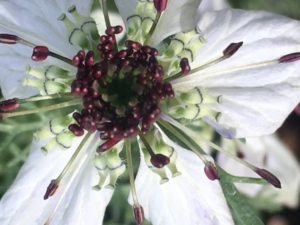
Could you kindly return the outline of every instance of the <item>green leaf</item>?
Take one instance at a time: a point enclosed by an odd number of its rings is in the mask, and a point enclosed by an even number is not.
[[[229,206],[236,225],[262,225],[264,224],[259,217],[256,212],[253,208],[247,201],[239,192],[233,183],[231,176],[228,176],[226,172],[218,166],[218,173],[220,177],[220,183],[222,187],[225,197]]]

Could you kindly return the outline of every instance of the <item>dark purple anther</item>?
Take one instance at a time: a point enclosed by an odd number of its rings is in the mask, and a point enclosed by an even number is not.
[[[49,49],[45,46],[36,46],[35,48],[34,46],[32,57],[31,57],[33,61],[42,61],[46,59],[49,55]]]
[[[74,113],[72,114],[74,115],[72,115],[75,120],[78,124],[81,124],[82,120],[82,117],[80,113],[76,112]]]
[[[20,106],[19,101],[17,98],[12,98],[14,99],[3,100],[5,101],[0,102],[0,111],[5,112],[16,110]]]
[[[206,175],[210,180],[214,180],[219,179],[219,178],[216,167],[215,166],[212,162],[209,162],[206,166],[205,164],[204,171]]]
[[[133,209],[134,215],[137,225],[142,225],[144,222],[144,211],[142,206],[134,206]]]
[[[94,52],[93,51],[89,51],[86,56],[85,59],[85,65],[89,66],[93,66],[94,62]]]
[[[72,60],[72,64],[75,66],[78,66],[80,63],[81,62],[79,57],[77,55],[75,56],[74,56]]]
[[[167,6],[168,0],[154,0],[153,3],[154,1],[154,5],[156,9],[158,12],[161,12],[165,11],[165,10]]]
[[[240,48],[243,44],[243,42],[239,42],[237,43],[231,43],[223,52],[224,57],[228,58],[234,55]]]
[[[264,169],[257,168],[253,171],[255,172],[261,177],[269,183],[273,185],[273,186],[277,188],[281,188],[281,183],[279,179],[274,175],[270,172]]]
[[[92,133],[96,131],[97,127],[97,125],[92,116],[90,115],[85,115],[87,116],[83,116],[82,121],[80,124],[84,129]]]
[[[294,62],[300,60],[300,52],[296,52],[294,53],[293,53],[283,56],[279,59],[279,63],[289,63]]]
[[[20,37],[14,36],[16,35],[6,34],[0,34],[0,43],[5,44],[16,44],[18,42],[19,38]]]
[[[72,62],[74,66],[78,66],[85,60],[85,56],[86,56],[84,51],[82,50],[81,50],[77,53],[78,54],[74,56]]]
[[[74,95],[81,95],[82,84],[78,81],[76,80],[74,80],[71,85],[71,93]]]
[[[127,50],[122,50],[117,53],[117,57],[120,59],[122,59],[126,57],[128,53]]]
[[[44,200],[46,200],[50,197],[54,195],[57,190],[59,186],[59,182],[56,180],[51,180],[51,181],[48,187],[47,188],[46,192],[44,196]]]
[[[152,155],[150,160],[153,166],[157,168],[161,168],[169,164],[170,162],[170,158],[162,154],[154,154],[156,155]]]
[[[140,43],[129,40],[127,40],[126,39],[125,44],[126,47],[131,49],[131,48],[135,50],[137,50],[141,49],[142,45]]]
[[[105,31],[106,34],[109,35],[114,35],[115,33],[115,27],[111,26],[112,27],[108,27]]]
[[[121,139],[110,139],[108,140],[98,147],[97,152],[104,152],[108,150],[118,143]]]
[[[123,27],[119,25],[115,27],[115,34],[119,34],[123,32]]]
[[[112,36],[116,34],[118,34],[122,33],[123,29],[123,27],[118,25],[119,26],[112,26],[106,29],[106,31],[105,31],[107,35]]]
[[[93,109],[91,112],[91,114],[94,120],[97,121],[101,121],[102,117],[101,113],[99,113],[101,112],[96,109]]]
[[[79,137],[83,135],[84,133],[84,132],[83,128],[82,128],[76,124],[71,124],[71,126],[70,124],[68,128],[75,136]]]
[[[191,70],[188,59],[186,58],[182,58],[180,62],[181,73],[185,75],[187,75]]]

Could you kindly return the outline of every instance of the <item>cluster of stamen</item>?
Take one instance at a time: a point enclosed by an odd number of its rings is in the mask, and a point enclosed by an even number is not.
[[[98,149],[99,152],[106,151],[123,139],[136,135],[140,126],[143,133],[147,132],[160,114],[160,109],[159,105],[161,100],[174,97],[174,92],[170,83],[164,83],[163,80],[164,73],[163,68],[158,62],[156,58],[158,51],[154,48],[147,46],[142,46],[140,43],[129,40],[125,41],[125,49],[118,51],[116,45],[116,40],[115,35],[121,33],[123,29],[120,25],[106,29],[106,35],[100,36],[100,42],[97,47],[98,52],[90,51],[87,52],[81,51],[73,58],[73,63],[77,68],[76,78],[73,82],[71,88],[72,94],[82,96],[83,108],[81,112],[76,112],[72,115],[78,124],[72,124],[68,127],[76,136],[80,136],[84,134],[84,130],[91,132],[98,130],[100,134],[100,138],[105,141]]]

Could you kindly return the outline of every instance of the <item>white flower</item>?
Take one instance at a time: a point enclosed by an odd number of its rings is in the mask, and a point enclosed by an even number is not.
[[[204,179],[204,174],[196,172],[204,168],[210,179],[217,179],[217,173],[211,158],[204,156],[204,152],[189,144],[190,138],[180,132],[180,122],[207,122],[223,135],[232,138],[268,134],[278,127],[299,100],[299,77],[297,73],[299,65],[299,37],[297,30],[299,22],[271,14],[230,10],[215,12],[205,12],[216,4],[218,9],[227,5],[216,2],[193,0],[148,1],[144,0],[115,0],[127,30],[127,42],[120,52],[114,38],[122,32],[122,27],[114,22],[111,26],[107,13],[105,1],[101,1],[103,8],[103,19],[98,0],[90,1],[35,1],[28,2],[13,0],[0,2],[0,32],[14,35],[0,34],[0,43],[14,42],[19,45],[1,46],[0,65],[0,84],[6,98],[18,97],[0,103],[0,116],[4,119],[16,116],[73,107],[74,113],[53,119],[35,137],[39,139],[47,137],[47,141],[38,144],[48,155],[44,155],[35,147],[16,180],[0,203],[0,222],[5,225],[24,224],[99,224],[103,218],[104,210],[110,199],[118,177],[126,170],[120,152],[125,149],[132,190],[133,205],[137,221],[143,223],[142,205],[146,216],[153,224],[234,224],[219,183]],[[137,137],[143,157],[135,186],[133,179],[132,161],[129,137]],[[31,110],[23,110],[18,107],[31,101],[47,101],[54,98],[58,103]],[[197,155],[175,144],[166,137],[165,130],[181,141]],[[181,210],[179,203],[185,204],[190,210]],[[162,206],[163,210],[157,210],[161,199],[165,199]],[[44,61],[32,63],[28,60],[31,53],[33,61]],[[68,149],[60,155],[58,148]],[[14,79],[8,79],[4,74],[10,74]],[[28,65],[25,72],[32,77],[24,76],[24,69]],[[174,202],[173,195],[177,195],[178,202]],[[73,4],[77,5],[78,13],[75,7],[67,8]],[[29,98],[24,98],[37,94],[36,89],[40,95]],[[69,14],[60,14],[68,9]],[[26,86],[21,88],[21,79]],[[270,109],[277,112],[268,113]]]
[[[291,207],[297,207],[299,202],[298,197],[300,186],[300,168],[299,164],[286,146],[274,135],[270,136],[265,136],[258,138],[248,138],[245,144],[241,143],[230,143],[225,141],[224,145],[224,149],[228,151],[238,151],[239,154],[242,154],[244,159],[254,164],[265,168],[273,172],[282,182],[282,189],[276,189],[255,184],[239,184],[238,186],[240,190],[252,197],[259,197],[281,205],[282,204]],[[227,171],[237,176],[252,177],[256,175],[243,165],[238,165],[233,160],[228,158],[221,154],[218,158],[219,164]],[[232,146],[236,144],[236,147]]]

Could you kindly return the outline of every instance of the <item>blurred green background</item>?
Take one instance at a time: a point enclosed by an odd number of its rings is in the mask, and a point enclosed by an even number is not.
[[[32,138],[33,131],[37,128],[42,126],[45,117],[43,115],[31,117],[28,121],[28,118],[23,118],[16,120],[10,120],[0,124],[0,198],[5,191],[13,181],[20,167],[26,158]],[[127,202],[127,197],[129,190],[128,182],[126,176],[123,176],[118,183],[118,187],[115,193],[107,212],[104,225],[131,225],[135,224],[132,217],[132,211]],[[293,18],[300,19],[300,0],[231,0],[230,3],[234,8],[238,8],[256,10],[266,10],[286,15]],[[30,121],[30,126],[27,122]]]

